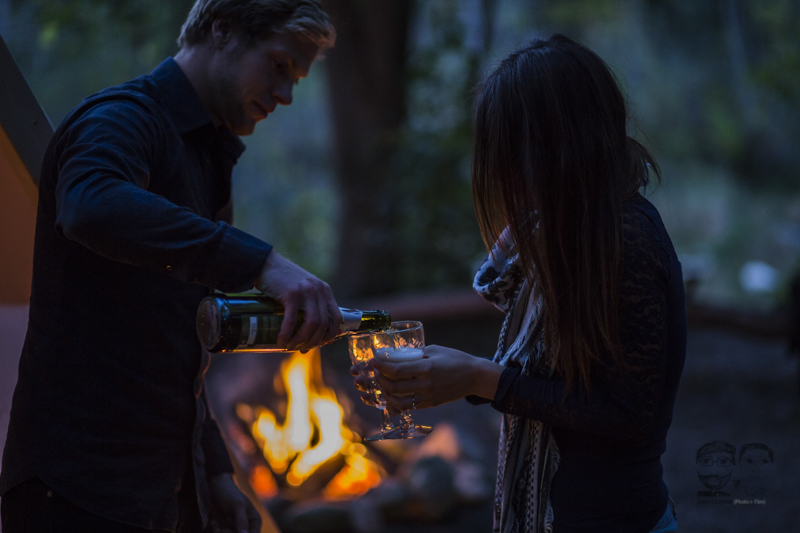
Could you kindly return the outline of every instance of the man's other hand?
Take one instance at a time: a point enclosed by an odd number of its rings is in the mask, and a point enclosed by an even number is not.
[[[342,316],[328,284],[272,250],[265,263],[255,286],[258,290],[280,302],[284,306],[285,312],[283,323],[277,341],[278,347],[293,350],[299,350],[304,352],[330,341],[339,333]],[[294,335],[299,310],[303,312],[303,324]]]
[[[225,473],[214,476],[209,482],[211,502],[210,530],[214,533],[259,533],[261,526],[261,519],[257,511],[248,498],[237,486],[231,474]]]

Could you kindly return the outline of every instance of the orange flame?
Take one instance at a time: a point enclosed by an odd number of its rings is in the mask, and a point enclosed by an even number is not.
[[[325,386],[322,380],[319,350],[314,349],[305,354],[295,352],[281,364],[280,375],[287,394],[286,416],[283,424],[279,423],[274,413],[265,407],[252,408],[243,404],[236,405],[239,417],[251,424],[251,431],[272,471],[277,474],[285,474],[286,483],[298,487],[324,464],[340,454],[344,457],[345,465],[324,489],[323,496],[329,499],[346,499],[358,496],[380,483],[382,472],[379,466],[366,457],[366,448],[356,441],[361,440],[344,424],[344,412],[333,391]],[[251,482],[259,496],[268,497],[277,494],[277,484],[268,470],[262,466],[262,472],[255,468],[251,474]]]
[[[323,496],[329,500],[344,500],[353,498],[365,493],[372,488],[380,484],[383,472],[377,464],[366,458],[366,448],[361,444],[354,444],[350,446],[349,452],[345,457],[346,464],[329,483],[323,491]]]
[[[254,491],[259,498],[264,499],[272,498],[278,494],[278,486],[274,477],[267,467],[263,465],[256,465],[250,473],[250,483]]]

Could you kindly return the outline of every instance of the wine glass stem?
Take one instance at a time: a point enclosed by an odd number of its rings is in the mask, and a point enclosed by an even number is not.
[[[391,421],[389,413],[388,408],[384,408],[382,411],[382,420],[381,425],[384,432],[389,430],[394,429],[394,427]]]
[[[410,411],[401,411],[401,427],[406,428],[413,427],[415,424],[411,416]]]

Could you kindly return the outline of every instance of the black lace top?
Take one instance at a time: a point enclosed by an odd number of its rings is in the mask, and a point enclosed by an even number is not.
[[[681,267],[658,212],[652,204],[638,194],[624,206],[624,251],[620,306],[621,339],[625,348],[618,364],[609,363],[600,369],[589,394],[580,386],[573,386],[565,398],[565,383],[556,379],[525,375],[519,366],[504,369],[492,406],[499,411],[543,421],[551,426],[561,457],[551,488],[555,533],[594,531],[648,532],[657,521],[667,506],[667,492],[662,480],[660,457],[663,452],[685,356],[686,336],[686,317]]]

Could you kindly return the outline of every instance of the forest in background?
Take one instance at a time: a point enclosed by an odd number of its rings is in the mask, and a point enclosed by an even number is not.
[[[279,109],[244,140],[248,147],[234,173],[235,225],[275,245],[280,252],[332,283],[337,298],[469,287],[474,269],[485,253],[473,215],[469,184],[472,96],[482,77],[509,52],[534,37],[558,31],[585,43],[609,63],[628,94],[634,119],[631,132],[652,149],[662,166],[664,181],[647,194],[660,210],[688,276],[698,280],[697,300],[727,306],[769,307],[782,303],[791,277],[800,270],[800,67],[800,5],[793,0],[395,0],[389,1],[325,0],[339,31],[339,42],[297,87],[293,106]],[[144,73],[178,50],[174,41],[193,1],[119,0],[0,0],[0,32],[54,126],[86,95]]]

